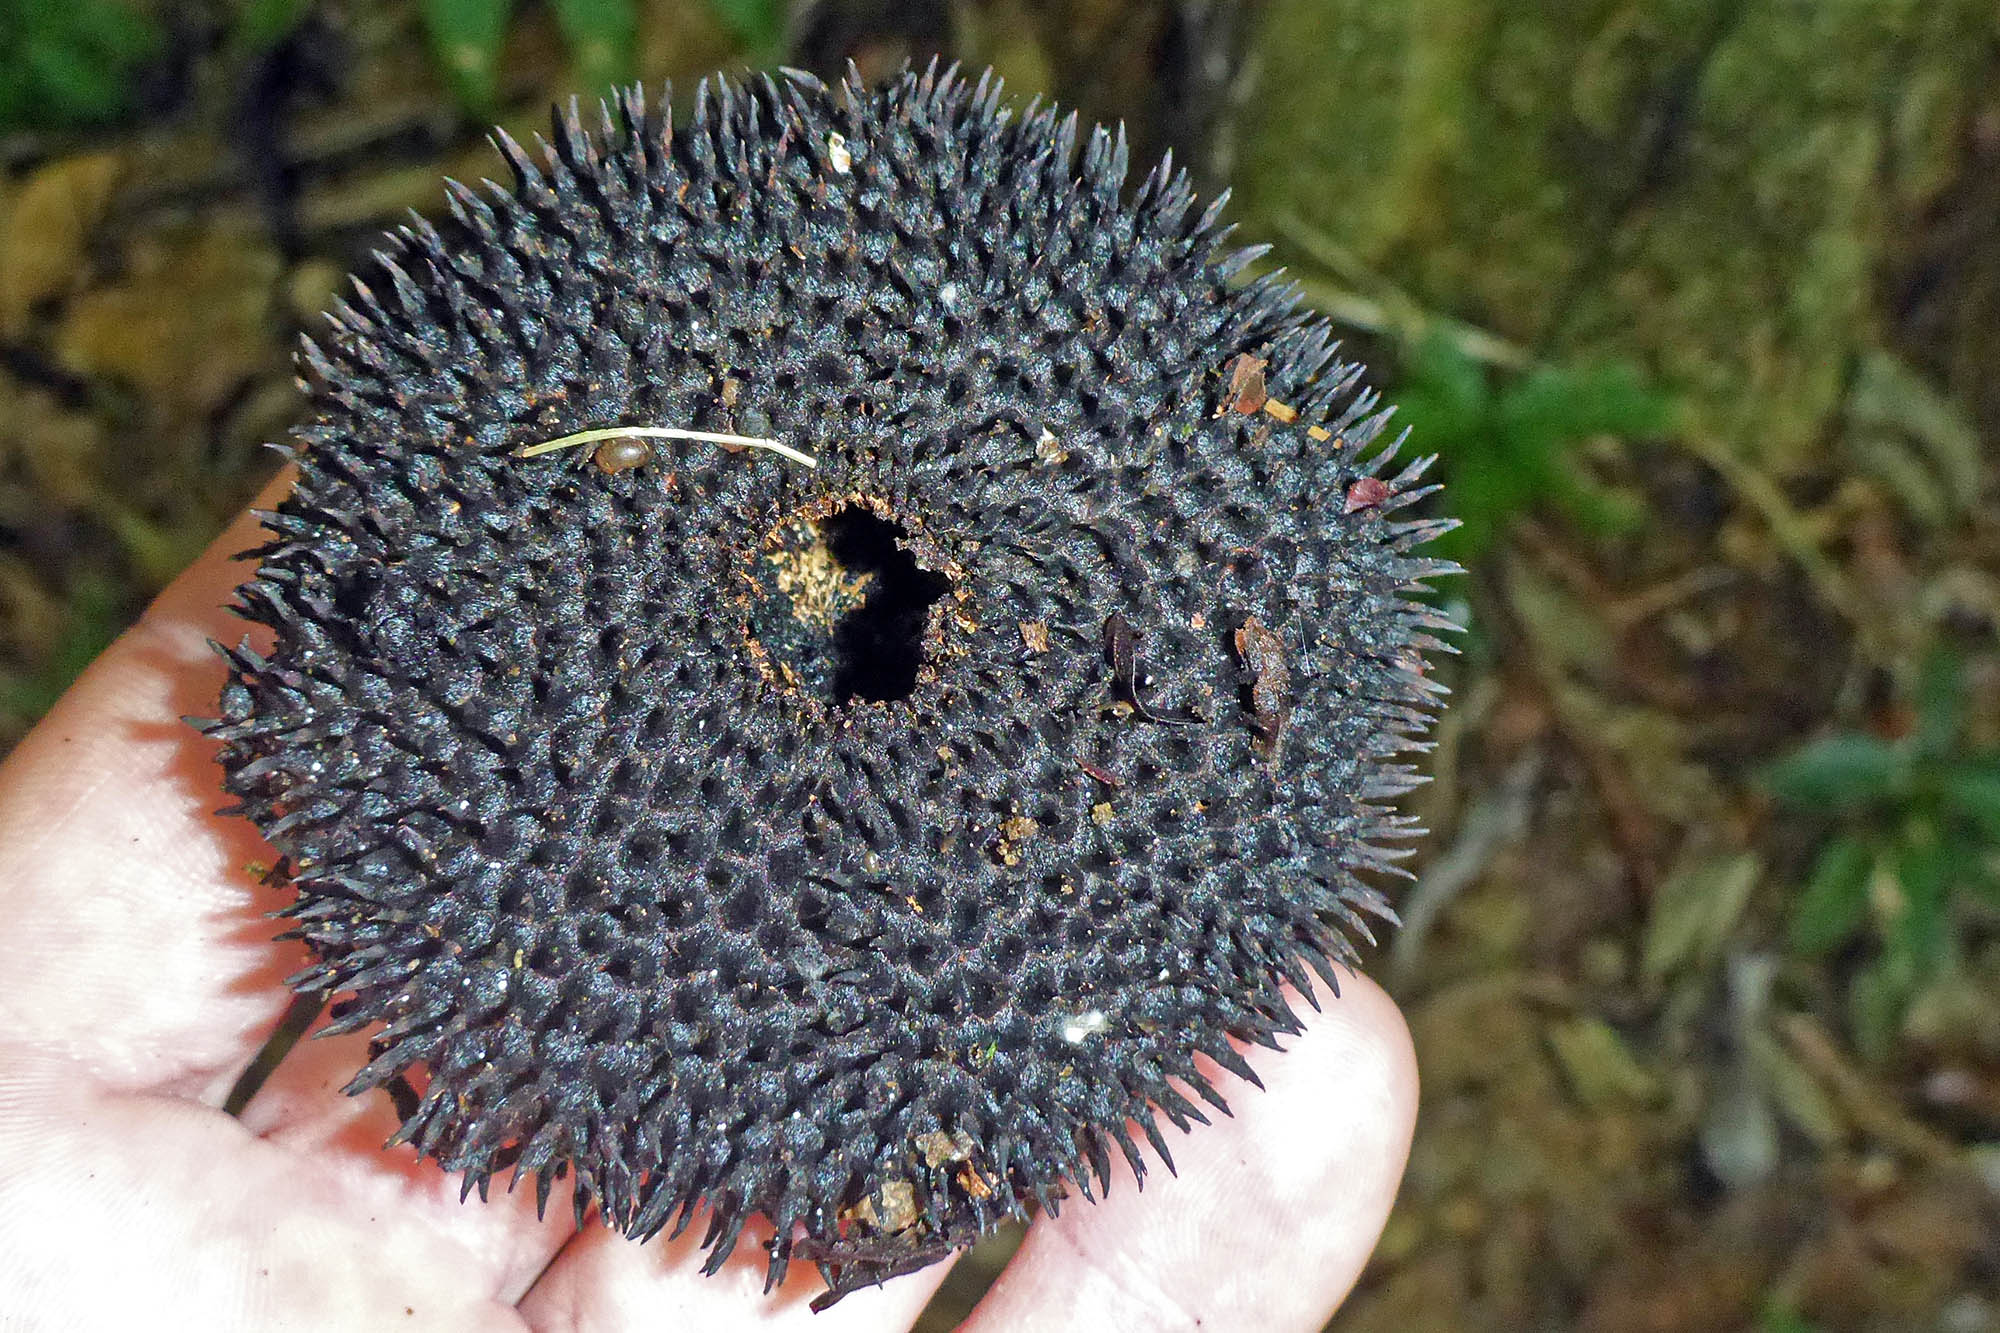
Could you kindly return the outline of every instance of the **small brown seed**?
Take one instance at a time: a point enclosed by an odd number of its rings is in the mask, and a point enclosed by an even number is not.
[[[1392,488],[1378,477],[1362,477],[1353,482],[1348,488],[1343,506],[1343,513],[1350,514],[1378,507],[1393,494]]]
[[[650,463],[653,457],[652,447],[643,440],[626,437],[607,440],[594,451],[593,461],[600,470],[609,474],[635,469]]]

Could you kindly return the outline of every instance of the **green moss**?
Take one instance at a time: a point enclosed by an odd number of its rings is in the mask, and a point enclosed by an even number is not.
[[[1678,2],[1541,6],[1432,0],[1400,10],[1356,0],[1276,0],[1260,37],[1263,85],[1247,117],[1244,194],[1252,215],[1272,226],[1293,215],[1325,230],[1426,306],[1469,318],[1562,359],[1614,357],[1638,362],[1688,399],[1690,430],[1720,440],[1748,460],[1782,473],[1800,463],[1838,410],[1855,356],[1884,337],[1878,287],[1915,214],[1952,171],[1959,129],[1988,74],[1980,62],[2000,24],[1978,0],[1717,7]]]

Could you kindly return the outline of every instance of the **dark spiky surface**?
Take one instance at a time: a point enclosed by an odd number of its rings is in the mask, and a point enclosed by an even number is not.
[[[689,123],[671,128],[633,95],[596,137],[564,119],[542,164],[507,142],[513,185],[452,192],[451,219],[403,233],[306,363],[314,418],[296,434],[301,473],[240,608],[276,637],[267,654],[236,648],[217,724],[228,787],[284,857],[295,926],[320,961],[296,984],[341,994],[340,1026],[380,1032],[350,1091],[405,1089],[404,1138],[478,1186],[511,1167],[638,1237],[683,1224],[704,1204],[717,1263],[754,1213],[774,1222],[773,1276],[794,1256],[816,1260],[836,1293],[936,1259],[1026,1206],[1106,1179],[1113,1151],[1145,1170],[1133,1123],[1165,1159],[1158,1118],[1183,1128],[1203,1115],[1169,1079],[1222,1106],[1195,1055],[1249,1077],[1231,1037],[1270,1044],[1297,1025],[1279,984],[1352,957],[1347,935],[1388,910],[1361,878],[1407,828],[1376,805],[1411,781],[1399,758],[1426,721],[1431,615],[1405,595],[1437,566],[1409,553],[1434,526],[1396,520],[1415,479],[1357,459],[1381,425],[1367,393],[1282,285],[1230,283],[1243,259],[1165,165],[1126,195],[1123,141],[1038,111],[1010,119],[987,84],[911,75],[882,92],[794,82],[705,88]],[[583,450],[521,459],[520,446],[613,423],[769,434],[818,457],[816,471],[768,453],[675,442],[643,468],[606,473]],[[1270,396],[1300,410],[1296,424],[1231,409],[1238,355],[1264,357]],[[1104,631],[1114,613],[1130,626],[1142,712],[1129,708]]]

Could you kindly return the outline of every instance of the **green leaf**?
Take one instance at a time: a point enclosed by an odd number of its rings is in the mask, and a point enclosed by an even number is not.
[[[156,19],[120,0],[31,0],[28,4],[0,5],[0,128],[18,125],[67,126],[104,120],[128,110],[136,68],[164,47],[165,35]]]
[[[1490,412],[1490,391],[1486,370],[1455,341],[1438,331],[1433,331],[1424,337],[1414,351],[1408,376],[1412,389],[1430,398],[1441,414],[1448,416],[1464,429],[1483,422]]]
[[[1885,481],[1905,494],[1920,517],[1945,518],[1949,514],[1924,514],[1925,507],[1948,503],[1965,513],[1978,504],[1985,477],[1984,450],[1977,427],[1961,405],[1946,396],[1904,362],[1879,351],[1861,358],[1847,407],[1853,438],[1862,443],[1862,460],[1876,462],[1907,440],[1917,447],[1937,483],[1911,486],[1912,469],[1922,469],[1915,452],[1908,454],[1909,464],[1883,469]]]
[[[421,10],[435,56],[452,91],[464,108],[480,114],[489,111],[497,100],[499,61],[511,15],[511,0],[422,0]]]
[[[1982,858],[1974,858],[1960,882],[1966,893],[1990,909],[2000,910],[2000,855],[1990,854]]]
[[[1796,807],[1824,812],[1850,811],[1895,795],[1901,784],[1905,759],[1897,748],[1877,738],[1859,733],[1841,733],[1814,740],[1767,766],[1762,776],[1763,784],[1778,800]]]
[[[1641,974],[1655,984],[1687,965],[1703,963],[1718,956],[1742,914],[1761,873],[1762,863],[1754,853],[1746,852],[1706,859],[1675,872],[1657,889],[1642,944]]]
[[[1939,759],[1950,753],[1961,731],[1966,705],[1962,663],[1958,654],[1941,644],[1927,653],[1919,671],[1916,704],[1916,725],[1913,742],[1916,753],[1924,758]]]
[[[1928,829],[1905,839],[1896,851],[1896,878],[1903,900],[1887,924],[1885,962],[1898,978],[1906,979],[1911,989],[1935,975],[1950,949],[1946,901],[1949,859],[1945,849]]]
[[[1491,420],[1491,404],[1485,370],[1453,340],[1434,331],[1413,349],[1402,388],[1394,395],[1398,424],[1408,426],[1419,451],[1444,456],[1450,469],[1448,512],[1463,524],[1426,549],[1435,556],[1472,564],[1485,554],[1507,523],[1529,500],[1533,478],[1502,453]]]
[[[1942,823],[1942,835],[1938,845],[1942,866],[1943,890],[1948,906],[1962,895],[2000,905],[2000,899],[1995,898],[1996,874],[2000,874],[2000,845],[1948,819]]]
[[[754,59],[754,64],[781,54],[786,26],[786,6],[783,0],[708,0],[710,9]]]
[[[1982,759],[1963,762],[1948,770],[1943,780],[1943,794],[1949,808],[1974,825],[1990,839],[2000,840],[2000,761]]]
[[[230,43],[237,59],[253,57],[270,51],[292,34],[310,11],[312,0],[246,0],[230,33]]]
[[[1819,1326],[1808,1321],[1789,1306],[1774,1303],[1766,1307],[1760,1316],[1757,1327],[1758,1333],[1820,1333]]]
[[[1579,528],[1588,533],[1601,536],[1628,535],[1644,525],[1647,510],[1636,498],[1607,488],[1572,466],[1564,464],[1551,467],[1545,478],[1544,492],[1549,501]]]
[[[1892,976],[1881,959],[1855,974],[1848,992],[1849,1014],[1857,1049],[1870,1062],[1879,1063],[1888,1057],[1893,1047],[1909,997],[1909,986]]]
[[[1454,457],[1479,441],[1484,417],[1467,414],[1462,404],[1422,383],[1414,382],[1395,393],[1393,430],[1410,429],[1413,440],[1421,442],[1424,451]]]
[[[96,571],[83,571],[69,590],[66,624],[41,668],[27,679],[10,679],[0,686],[0,707],[26,720],[38,719],[61,697],[63,693],[129,623],[130,614],[117,579]]]
[[[577,81],[593,90],[601,91],[630,79],[636,55],[637,37],[637,15],[633,0],[553,0],[556,19],[573,57]]]
[[[1608,535],[1629,532],[1643,521],[1644,509],[1629,498],[1597,484],[1569,453],[1577,442],[1594,436],[1654,433],[1670,424],[1672,401],[1646,388],[1635,368],[1619,363],[1537,369],[1498,389],[1460,341],[1434,330],[1412,349],[1402,389],[1394,395],[1400,417],[1422,449],[1443,455],[1449,467],[1446,504],[1465,525],[1432,550],[1448,558],[1475,561],[1519,513],[1536,506],[1553,507],[1586,532]]]
[[[25,60],[34,79],[59,121],[79,123],[106,119],[116,114],[124,105],[126,94],[124,72],[104,64],[86,49],[64,45],[36,46],[28,51]]]
[[[1531,372],[1502,394],[1495,413],[1503,433],[1512,439],[1547,450],[1598,435],[1625,437],[1653,434],[1665,429],[1672,419],[1672,400],[1647,388],[1635,367],[1616,362],[1572,367],[1550,367]]]
[[[85,3],[50,8],[62,8],[72,15],[72,31],[89,54],[101,60],[129,63],[151,55],[161,49],[165,42],[165,33],[155,16],[123,0],[89,0]]]
[[[1868,907],[1868,885],[1874,850],[1858,838],[1843,835],[1830,841],[1822,851],[1794,907],[1789,930],[1789,944],[1796,953],[1819,953],[1849,939],[1862,923]]]

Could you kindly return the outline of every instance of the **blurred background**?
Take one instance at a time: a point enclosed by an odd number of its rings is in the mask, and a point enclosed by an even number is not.
[[[299,408],[289,355],[384,226],[442,206],[441,178],[503,174],[483,135],[495,120],[525,139],[557,96],[671,77],[681,106],[706,72],[786,65],[879,77],[938,53],[1128,128],[1141,163],[1170,147],[1208,189],[1234,188],[1233,216],[1338,327],[1442,467],[1464,577],[1441,596],[1468,631],[1441,673],[1456,693],[1415,808],[1433,830],[1399,899],[1406,925],[1370,962],[1408,1010],[1424,1067],[1425,1106],[1402,1202],[1338,1330],[2000,1330],[2000,516],[1993,505],[2000,389],[2000,7],[1967,0],[979,0],[0,0],[0,745],[8,745],[252,493]],[[1007,1249],[1004,1236],[956,1273],[927,1326],[949,1328]]]

